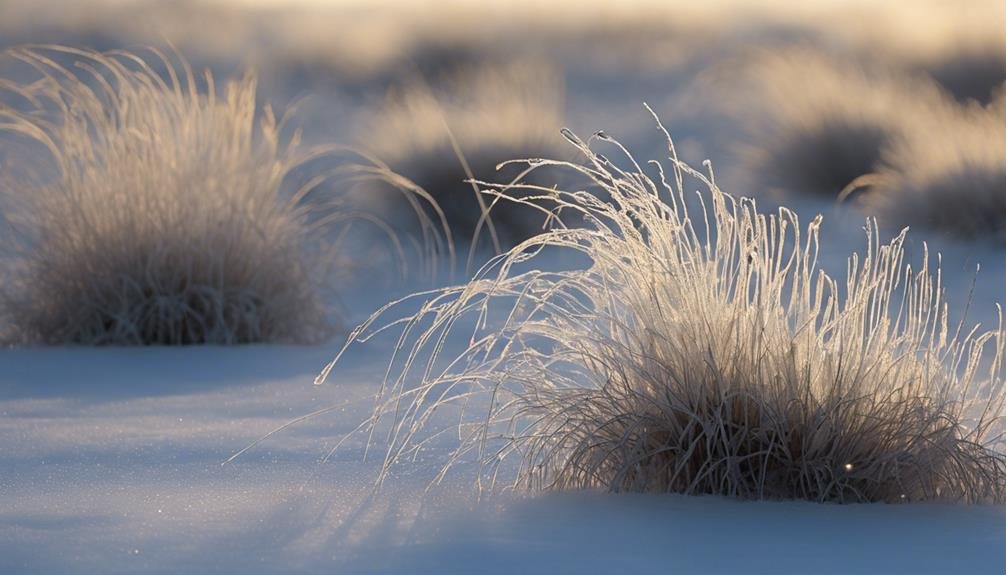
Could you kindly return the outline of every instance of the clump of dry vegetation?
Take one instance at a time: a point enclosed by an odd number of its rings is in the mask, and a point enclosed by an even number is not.
[[[1006,47],[991,45],[959,48],[941,56],[924,67],[925,71],[942,87],[961,103],[975,102],[983,106],[993,102],[1006,86]]]
[[[739,119],[746,132],[742,149],[744,180],[751,184],[750,193],[771,192],[783,197],[806,196],[834,199],[856,178],[881,169],[886,149],[902,140],[907,125],[926,117],[928,108],[944,106],[942,91],[933,83],[876,66],[872,67],[856,64],[852,59],[830,56],[809,48],[791,48],[783,51],[756,55],[729,66],[710,84],[716,102],[730,117]]]
[[[861,207],[891,225],[910,225],[929,229],[958,239],[1002,243],[1006,240],[1006,115],[1001,110],[973,107],[959,107],[932,110],[929,120],[917,123],[906,138],[885,152],[884,167],[860,180],[867,191],[861,195]]]
[[[835,279],[817,266],[819,217],[804,226],[788,208],[766,215],[750,200],[722,193],[711,177],[680,162],[668,135],[669,160],[640,166],[616,143],[600,132],[586,142],[565,133],[587,160],[581,164],[545,161],[530,163],[529,169],[558,166],[590,179],[600,193],[533,187],[499,193],[550,212],[554,218],[550,230],[515,247],[467,283],[390,304],[354,331],[347,346],[390,327],[401,332],[373,417],[362,428],[371,432],[372,449],[385,449],[384,472],[419,454],[429,443],[456,435],[458,443],[441,473],[474,459],[482,488],[509,481],[516,488],[669,492],[836,502],[948,500],[972,502],[1002,500],[1006,494],[1006,456],[997,451],[1006,391],[1000,375],[1006,333],[1001,322],[987,331],[953,322],[938,270],[926,255],[916,268],[904,260],[905,231],[883,244],[875,225],[867,224],[867,252],[849,257],[845,279]],[[548,251],[565,250],[586,257],[586,267],[552,271],[534,265]],[[586,228],[563,226],[564,215],[583,215]],[[594,151],[605,140],[612,154]],[[394,313],[416,304],[419,311]]]
[[[544,218],[535,210],[511,203],[493,203],[493,199],[478,192],[468,180],[477,179],[507,183],[521,174],[518,169],[500,164],[510,159],[548,157],[558,153],[560,143],[551,127],[560,124],[563,102],[562,78],[552,66],[534,60],[518,60],[504,65],[488,63],[477,66],[462,67],[439,78],[415,79],[390,93],[387,101],[366,125],[360,144],[392,169],[429,193],[444,210],[457,242],[473,242],[478,248],[499,251],[541,231]]]
[[[1006,185],[1006,149],[1006,110],[1001,103],[1006,100],[994,90],[980,98],[964,96],[955,87],[894,66],[856,64],[854,58],[824,55],[817,49],[793,48],[776,53],[758,55],[742,60],[743,70],[729,65],[710,88],[734,90],[717,104],[728,117],[741,120],[747,132],[740,147],[743,160],[739,180],[750,186],[744,190],[752,194],[771,193],[784,202],[807,196],[855,205],[868,217],[876,217],[888,230],[910,225],[960,239],[1002,242]],[[947,56],[947,68],[959,72],[970,65]],[[993,50],[978,52],[994,59]]]
[[[286,129],[269,107],[257,107],[255,77],[250,73],[218,89],[210,73],[198,78],[184,60],[158,52],[96,52],[56,46],[11,49],[2,54],[11,76],[0,81],[0,124],[4,145],[2,208],[7,225],[3,229],[3,280],[0,289],[0,329],[3,341],[18,344],[101,344],[132,345],[319,341],[331,333],[333,316],[324,296],[333,261],[330,226],[353,219],[352,209],[325,194],[324,183],[334,172],[300,173],[330,150],[302,146],[299,131]],[[290,186],[294,172],[302,184]]]

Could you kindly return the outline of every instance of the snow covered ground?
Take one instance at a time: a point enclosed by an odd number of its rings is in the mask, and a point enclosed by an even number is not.
[[[442,463],[446,446],[428,451],[416,464],[398,469],[376,495],[372,490],[379,463],[363,461],[363,438],[356,437],[322,463],[334,445],[368,416],[391,343],[385,338],[354,349],[326,386],[313,386],[314,377],[338,350],[338,340],[322,346],[158,349],[0,349],[0,574],[295,573],[622,573],[638,571],[690,574],[765,573],[1006,574],[1006,507],[826,505],[594,493],[493,494],[477,503],[470,482],[460,474],[427,492],[427,485]],[[170,39],[198,65],[224,75],[256,62],[262,67],[263,96],[280,104],[310,94],[303,111],[308,138],[352,144],[363,111],[384,99],[389,77],[423,63],[398,28],[440,39],[436,11],[384,25],[375,9],[372,28],[334,30],[331,17],[304,28],[305,18],[275,19],[273,31],[253,17],[193,16],[164,2],[148,13],[117,7],[118,20],[83,3],[73,6],[53,0],[0,0],[0,44],[52,41],[110,47]],[[633,29],[609,55],[603,35],[560,42],[534,28],[509,51],[548,52],[562,64],[568,125],[583,136],[599,129],[625,140],[643,161],[665,145],[640,103],[647,101],[662,115],[689,162],[712,158],[723,181],[730,182],[729,148],[716,130],[725,129],[680,98],[712,61],[771,47],[799,34],[783,25],[761,29],[746,20],[727,25],[714,19],[707,29],[686,26],[665,37]],[[943,243],[945,278],[955,306],[963,306],[977,261],[982,262],[970,318],[990,324],[994,301],[1005,301],[1006,261],[1001,248]],[[850,250],[863,251],[862,214],[807,202],[798,208],[805,223],[819,210],[827,212],[821,250],[825,267],[840,276]],[[523,10],[487,32],[459,17],[458,31],[430,49],[431,68],[452,63],[451,47],[478,44],[462,31],[502,39],[508,22],[523,22]],[[343,303],[356,321],[392,296],[373,285],[363,297],[347,296]],[[224,466],[224,461],[265,434],[301,416],[331,406],[333,410],[283,430]],[[392,71],[346,76],[358,59]],[[372,35],[374,54],[338,50]],[[914,230],[907,246],[917,262],[925,235]],[[365,24],[370,10],[352,14]],[[819,41],[829,51],[842,43]]]
[[[423,490],[444,454],[435,452],[391,478],[377,497],[370,492],[376,464],[361,462],[359,441],[319,463],[333,443],[367,416],[385,343],[375,342],[349,358],[330,385],[314,387],[311,379],[330,357],[335,346],[160,349],[33,349],[0,351],[0,573],[244,573],[614,573],[656,569],[676,573],[1003,573],[1006,568],[1006,507],[906,506],[736,502],[722,499],[580,493],[532,495],[496,494],[476,504],[469,484],[458,478],[427,493]],[[278,433],[228,465],[221,465],[229,456],[281,424],[328,405],[341,408]]]

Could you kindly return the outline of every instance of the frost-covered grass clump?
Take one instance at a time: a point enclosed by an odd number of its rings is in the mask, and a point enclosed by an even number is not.
[[[902,141],[907,126],[926,119],[932,109],[944,106],[946,98],[934,83],[878,66],[867,66],[809,49],[792,49],[756,55],[724,69],[708,98],[747,128],[742,148],[744,181],[752,184],[751,193],[774,192],[785,198],[804,196],[834,199],[856,178],[881,169],[886,149]]]
[[[928,122],[919,122],[900,143],[886,151],[883,167],[863,177],[851,187],[861,184],[864,190],[859,201],[861,207],[893,226],[910,225],[919,229],[925,228],[955,238],[1001,245],[1006,242],[1006,109],[971,107],[934,109]]]
[[[457,438],[456,448],[444,462],[443,474],[465,462],[478,464],[478,483],[485,489],[505,482],[517,488],[668,492],[838,502],[947,500],[971,502],[1001,501],[1006,493],[1006,463],[998,437],[1005,395],[1000,375],[1004,341],[1002,321],[988,332],[952,321],[938,270],[925,257],[917,268],[905,262],[904,232],[883,244],[875,226],[868,224],[866,254],[850,256],[845,279],[835,279],[817,266],[820,217],[803,226],[791,210],[762,214],[753,200],[735,198],[719,190],[712,177],[681,163],[669,138],[669,161],[641,167],[626,152],[625,169],[589,146],[606,140],[619,155],[625,149],[599,132],[588,143],[566,134],[588,160],[581,165],[540,161],[528,169],[559,165],[589,178],[602,193],[537,188],[528,201],[555,216],[550,230],[515,247],[467,284],[418,295],[419,311],[394,313],[415,300],[392,303],[355,331],[348,345],[391,327],[401,335],[373,417],[362,428],[371,431],[372,449],[386,449],[383,476],[433,443]],[[558,271],[535,268],[542,255],[556,250],[580,253],[588,262],[585,267]],[[562,224],[566,214],[580,214],[589,225],[572,229]],[[706,189],[693,197],[693,185]]]
[[[518,60],[503,64],[487,62],[477,66],[466,66],[437,78],[415,78],[393,91],[386,102],[378,109],[360,137],[360,144],[391,168],[431,195],[443,210],[458,243],[474,242],[476,248],[498,252],[541,231],[544,218],[539,211],[514,203],[496,202],[477,192],[469,181],[473,179],[509,182],[520,173],[513,166],[499,165],[514,158],[552,157],[561,151],[561,141],[550,127],[561,123],[564,90],[561,75],[552,66],[538,60]],[[367,186],[366,193],[372,195],[374,186]]]
[[[302,147],[297,132],[285,129],[269,107],[257,107],[254,75],[229,82],[219,91],[208,71],[200,81],[184,61],[174,62],[163,53],[97,52],[61,47],[11,49],[2,55],[12,77],[1,81],[0,127],[6,151],[1,205],[8,225],[3,230],[3,269],[0,296],[0,334],[8,344],[102,344],[131,345],[318,341],[330,334],[332,318],[322,293],[327,274],[317,272],[333,260],[312,211],[324,204],[324,220],[338,221],[336,205],[326,200],[303,201],[325,178],[300,175],[303,187],[290,186],[289,177],[324,152]]]
[[[930,76],[957,100],[963,103],[974,102],[983,105],[987,105],[995,100],[997,96],[1003,92],[1006,85],[1006,48],[993,43],[962,48],[945,55],[928,64],[925,68]]]
[[[845,60],[807,49],[791,49],[742,60],[743,69],[728,65],[713,86],[722,97],[717,105],[748,128],[741,147],[742,165],[740,182],[746,183],[745,193],[773,192],[783,204],[807,196],[853,204],[890,231],[908,226],[958,238],[1002,243],[1006,184],[1006,156],[1003,145],[1006,140],[1006,97],[988,102],[996,93],[981,98],[982,106],[974,97],[962,95],[930,78],[893,67]],[[948,64],[948,71],[968,70],[970,63]]]

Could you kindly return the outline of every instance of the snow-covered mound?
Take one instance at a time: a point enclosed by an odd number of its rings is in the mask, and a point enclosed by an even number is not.
[[[746,503],[707,497],[612,495],[592,492],[525,496],[498,493],[475,503],[469,482],[454,481],[426,492],[426,486],[442,462],[436,450],[390,479],[376,497],[370,491],[379,462],[361,463],[360,441],[336,452],[326,463],[319,463],[334,443],[369,415],[387,342],[366,345],[342,367],[330,386],[312,386],[313,375],[332,356],[332,347],[294,347],[9,350],[0,352],[0,574],[285,573],[612,573],[653,570],[681,573],[1002,573],[1006,568],[1006,508],[932,505],[818,505],[798,503]],[[264,434],[294,418],[332,405],[335,409],[276,434],[225,466],[222,461]]]

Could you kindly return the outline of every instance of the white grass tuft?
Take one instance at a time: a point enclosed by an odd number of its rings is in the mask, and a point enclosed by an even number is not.
[[[934,80],[957,100],[963,103],[975,102],[984,106],[992,102],[1006,89],[1006,46],[997,45],[1002,41],[982,46],[974,46],[958,49],[942,56],[936,61],[925,66],[927,72]]]
[[[1006,242],[1006,110],[973,106],[933,109],[928,121],[916,123],[898,144],[886,151],[882,169],[862,179],[864,192],[859,202],[862,208],[888,225],[924,228],[955,238],[1001,244]]]
[[[456,435],[459,444],[444,464],[441,476],[462,462],[478,462],[478,485],[539,489],[593,488],[838,502],[931,500],[1002,501],[1006,492],[1006,459],[996,448],[1006,394],[1000,374],[1005,342],[1002,322],[988,332],[952,322],[938,266],[930,267],[928,255],[917,269],[904,261],[905,231],[883,244],[874,225],[867,223],[867,253],[849,257],[845,280],[835,280],[817,266],[819,217],[803,227],[791,210],[760,214],[754,200],[735,198],[719,190],[712,177],[681,163],[668,136],[669,161],[643,170],[619,144],[598,133],[586,143],[566,133],[588,160],[582,165],[544,161],[528,168],[559,165],[591,179],[607,200],[586,191],[531,190],[540,196],[524,199],[555,216],[551,231],[522,243],[487,266],[469,283],[391,303],[354,331],[346,347],[386,329],[398,330],[399,340],[372,418],[364,424],[372,449],[385,451],[382,481],[390,469],[417,455],[429,442]],[[590,262],[580,270],[548,271],[532,268],[547,248],[582,254]],[[589,147],[600,139],[626,155],[627,170]],[[569,229],[561,223],[565,214],[583,214],[589,226]],[[421,307],[398,318],[394,311],[417,300]],[[463,352],[452,352],[455,336],[464,337]],[[694,197],[688,191],[694,184],[706,188]]]
[[[482,63],[478,66],[465,66],[438,78],[415,78],[391,92],[386,102],[376,110],[360,137],[361,144],[392,169],[428,192],[442,207],[459,243],[473,240],[479,247],[499,251],[541,231],[544,218],[536,210],[505,202],[490,207],[491,199],[478,194],[468,180],[472,178],[508,182],[519,172],[512,167],[500,167],[500,163],[516,158],[550,157],[561,151],[561,141],[550,127],[561,124],[564,91],[561,75],[553,66],[537,60],[519,59],[506,64]]]
[[[333,316],[322,295],[333,265],[331,226],[355,218],[352,208],[325,194],[324,184],[335,172],[299,173],[295,184],[290,176],[332,150],[302,147],[298,131],[286,130],[269,107],[256,106],[256,81],[252,73],[228,83],[220,93],[208,71],[199,82],[187,63],[157,51],[100,53],[57,46],[12,49],[2,54],[11,69],[20,70],[29,80],[0,80],[0,90],[7,105],[0,104],[0,125],[9,151],[1,195],[4,213],[3,278],[0,293],[0,337],[9,344],[179,344],[319,341],[331,334]]]
[[[880,170],[886,149],[902,140],[907,126],[926,118],[932,108],[944,106],[947,98],[934,83],[878,66],[866,66],[807,48],[791,48],[777,52],[756,54],[723,69],[704,93],[730,117],[738,119],[747,130],[742,150],[743,182],[752,182],[751,193],[773,192],[784,198],[804,195],[833,199],[856,178]]]

